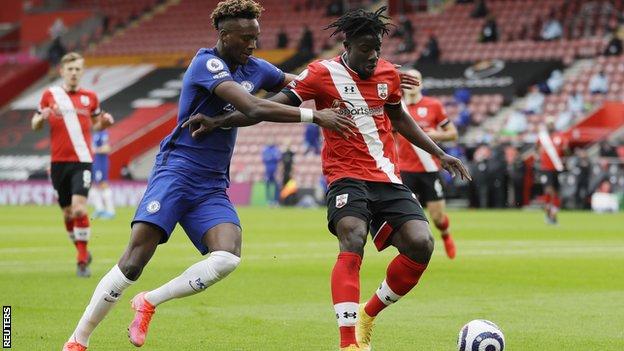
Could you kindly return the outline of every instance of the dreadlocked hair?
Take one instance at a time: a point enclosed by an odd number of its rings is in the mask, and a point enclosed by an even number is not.
[[[339,33],[344,33],[347,39],[367,34],[379,35],[383,36],[388,34],[393,24],[386,21],[390,18],[382,14],[387,8],[387,6],[383,6],[374,12],[368,12],[360,8],[346,13],[339,18],[334,22],[328,25],[325,29],[333,28],[334,32],[330,35],[333,36]]]
[[[259,18],[261,13],[264,9],[260,4],[252,0],[226,0],[218,3],[211,15],[211,19],[216,30],[221,21],[227,19],[236,18],[255,19]]]

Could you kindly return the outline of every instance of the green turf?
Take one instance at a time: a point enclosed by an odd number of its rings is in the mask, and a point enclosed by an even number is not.
[[[458,329],[470,319],[484,318],[496,322],[504,331],[509,351],[547,350],[624,350],[624,214],[611,215],[571,212],[561,213],[559,227],[546,226],[539,212],[515,211],[451,211],[452,226],[458,246],[458,258],[453,261],[447,259],[438,244],[430,266],[418,287],[398,303],[380,314],[374,336],[375,351],[454,350]],[[337,251],[336,240],[326,232],[324,210],[243,208],[239,211],[244,227],[243,261],[240,267],[226,279],[199,295],[169,302],[160,306],[152,324],[145,350],[337,350],[337,331],[329,290],[329,277]],[[0,215],[0,302],[13,307],[13,350],[59,350],[75,326],[99,279],[116,261],[127,242],[132,209],[121,209],[114,221],[94,220],[92,245],[94,278],[81,280],[74,276],[74,250],[66,238],[58,208],[1,207]],[[92,336],[90,350],[133,350],[127,340],[126,328],[132,317],[128,302],[137,292],[157,287],[201,259],[182,231],[177,229],[169,243],[160,248],[138,283],[127,290],[118,305]],[[361,274],[363,300],[369,297],[383,277],[387,263],[394,255],[394,251],[376,253],[369,244]]]

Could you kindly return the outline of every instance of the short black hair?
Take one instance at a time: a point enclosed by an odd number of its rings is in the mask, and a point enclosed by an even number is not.
[[[258,3],[252,0],[226,0],[218,3],[211,16],[215,29],[219,29],[218,27],[220,22],[226,19],[236,18],[255,19],[259,18],[264,8]]]
[[[334,22],[328,25],[325,29],[333,28],[334,32],[329,36],[333,36],[341,32],[345,34],[347,40],[356,37],[369,34],[380,36],[387,35],[390,30],[390,26],[394,25],[386,21],[390,18],[382,14],[387,8],[387,6],[383,6],[374,12],[369,12],[362,9],[358,9],[347,12]]]

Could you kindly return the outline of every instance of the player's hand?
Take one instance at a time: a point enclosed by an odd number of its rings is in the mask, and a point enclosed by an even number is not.
[[[460,175],[462,179],[472,181],[472,178],[464,164],[458,159],[454,157],[447,154],[444,154],[440,159],[442,167],[450,173],[453,178],[458,174]]]
[[[418,78],[405,72],[403,72],[399,71],[400,81],[401,79],[401,85],[400,83],[401,88],[406,90],[410,90],[415,86],[420,86],[421,82]],[[399,69],[402,65],[395,64],[394,63],[395,68]]]
[[[208,134],[220,126],[220,120],[217,118],[212,118],[200,113],[198,113],[190,117],[187,121],[182,124],[182,128],[188,127],[192,137],[194,138],[198,138]]]
[[[40,111],[40,115],[41,115],[43,120],[48,120],[50,116],[53,111],[50,107],[45,107]]]
[[[104,129],[109,127],[114,124],[114,119],[112,115],[106,112],[105,112],[101,115],[100,120],[101,128]]]
[[[356,135],[353,129],[356,128],[355,122],[350,118],[344,115],[338,114],[339,108],[330,108],[318,111],[314,109],[313,114],[314,122],[318,125],[323,128],[334,131],[340,134],[343,138],[347,139],[351,136],[355,136]]]

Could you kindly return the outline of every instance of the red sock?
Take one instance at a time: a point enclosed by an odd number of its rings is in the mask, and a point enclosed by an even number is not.
[[[359,272],[362,259],[360,255],[349,252],[341,252],[338,256],[337,260],[332,272],[331,281],[331,285],[332,299],[338,322],[340,334],[340,347],[345,347],[357,343],[355,335],[355,326],[357,319],[357,312],[359,308],[359,292],[360,294]]]
[[[554,195],[551,200],[551,204],[555,207],[560,209],[561,201],[558,195]]]
[[[441,223],[435,223],[436,228],[443,234],[448,234],[446,233],[450,225],[450,222],[448,216],[445,214],[443,219]]]
[[[365,307],[366,313],[370,316],[377,316],[379,312],[405,295],[415,286],[426,269],[428,265],[418,263],[412,260],[403,254],[400,254],[392,260],[388,266],[386,279],[382,283],[376,292],[367,303]]]
[[[64,223],[65,223],[66,230],[68,234],[69,239],[75,244],[74,229],[74,219],[68,219],[70,220],[65,219]]]
[[[80,263],[86,263],[89,255],[87,247],[88,241],[90,234],[90,225],[89,220],[87,215],[83,215],[75,218],[74,221],[74,232],[75,240],[76,247],[78,251],[77,260]]]

